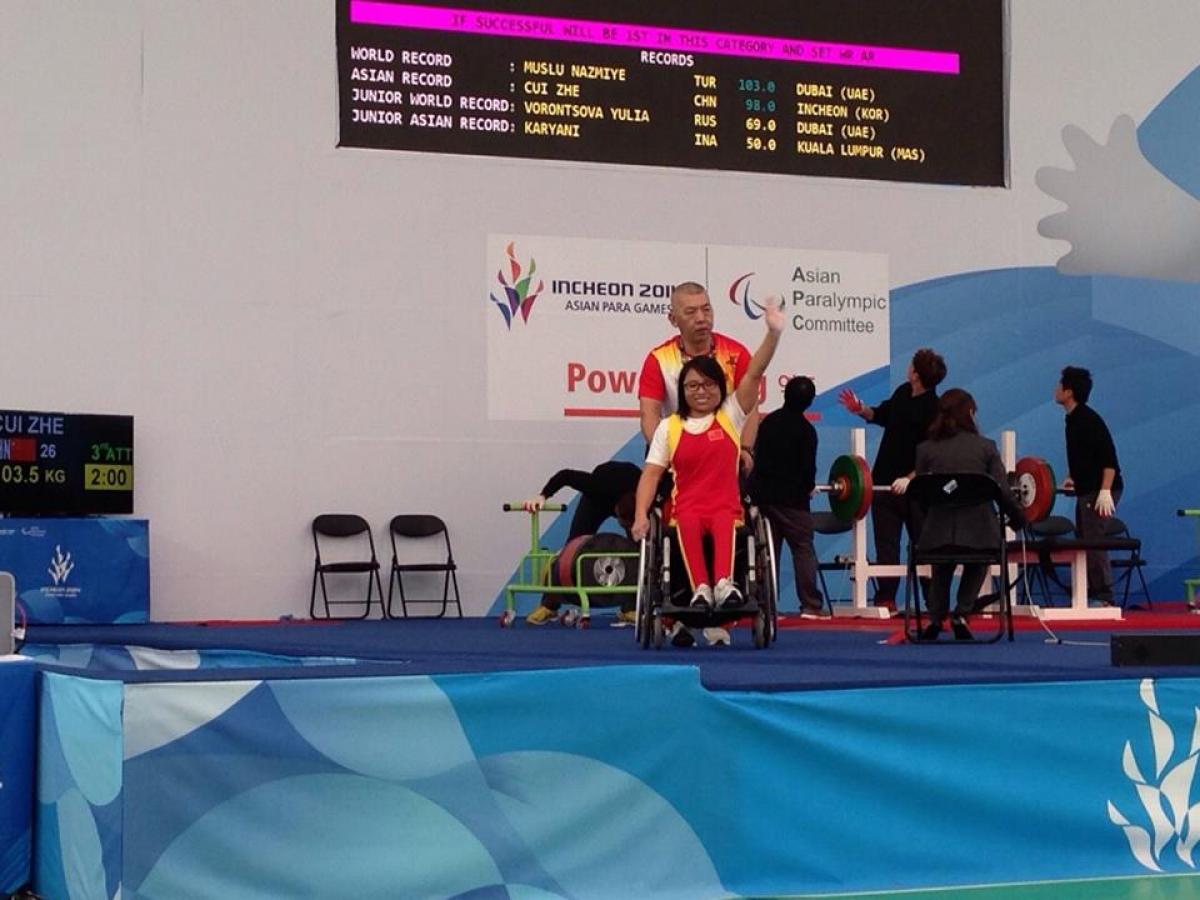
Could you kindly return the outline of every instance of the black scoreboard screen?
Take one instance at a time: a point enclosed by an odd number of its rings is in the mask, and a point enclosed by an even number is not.
[[[127,416],[0,410],[0,513],[18,515],[66,515],[129,514],[133,512],[133,417]]]
[[[468,3],[337,0],[340,146],[351,147],[1001,187],[1006,181],[1004,0],[751,0],[747,2],[684,3],[679,0],[481,0]]]

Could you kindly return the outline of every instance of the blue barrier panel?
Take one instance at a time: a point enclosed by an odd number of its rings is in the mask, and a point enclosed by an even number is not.
[[[943,686],[769,694],[708,692],[689,667],[617,667],[455,676],[304,678],[278,674],[207,682],[181,672],[168,681],[121,682],[48,674],[43,692],[35,887],[50,896],[128,896],[143,899],[187,896],[512,896],[719,898],[1103,878],[1192,871],[1200,838],[1198,791],[1200,680],[1189,678]]]

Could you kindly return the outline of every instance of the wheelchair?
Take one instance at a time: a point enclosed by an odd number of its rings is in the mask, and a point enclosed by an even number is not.
[[[741,619],[752,618],[753,645],[757,649],[766,649],[776,639],[778,586],[776,563],[770,523],[753,505],[747,507],[742,525],[736,534],[733,579],[742,592],[743,604],[733,608],[700,609],[690,606],[691,592],[674,528],[663,521],[660,509],[651,510],[649,534],[640,542],[635,637],[642,648],[662,649],[668,633],[668,620],[681,623],[691,629],[724,626]]]

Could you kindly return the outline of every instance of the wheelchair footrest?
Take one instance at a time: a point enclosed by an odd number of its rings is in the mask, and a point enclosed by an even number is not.
[[[657,608],[660,615],[667,616],[682,622],[689,627],[704,627],[720,625],[740,619],[755,616],[759,611],[758,603],[752,602],[730,608],[703,609],[689,605],[677,606],[665,604]]]

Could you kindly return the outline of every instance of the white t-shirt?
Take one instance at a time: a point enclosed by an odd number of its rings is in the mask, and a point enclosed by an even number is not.
[[[646,462],[666,468],[670,467],[670,456],[667,437],[669,417],[664,417],[656,428],[647,453]],[[731,393],[727,397],[721,408],[729,418],[739,435],[748,416],[742,408],[735,395]],[[711,413],[700,417],[688,417],[683,420],[683,430],[690,434],[697,435],[706,432],[714,421],[715,415]]]

